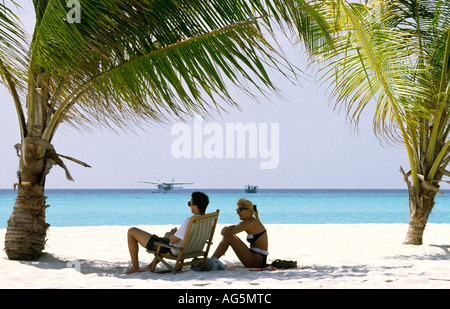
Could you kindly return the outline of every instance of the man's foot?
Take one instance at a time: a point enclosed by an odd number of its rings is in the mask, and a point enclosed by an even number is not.
[[[151,264],[141,269],[141,272],[151,271]]]
[[[140,269],[139,268],[135,269],[137,268],[132,268],[130,269],[126,272],[124,273],[128,275],[131,274],[138,272],[140,272]]]

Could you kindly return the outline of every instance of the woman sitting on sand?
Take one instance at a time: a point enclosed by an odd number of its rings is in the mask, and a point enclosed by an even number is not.
[[[236,203],[238,207],[236,210],[239,218],[243,221],[238,224],[226,227],[222,229],[221,233],[223,237],[212,257],[219,258],[224,255],[230,245],[239,259],[244,265],[246,267],[265,267],[268,254],[268,238],[266,229],[259,219],[258,212],[255,205],[250,201],[244,198],[242,198]],[[243,231],[247,232],[247,240],[250,244],[250,248],[240,239],[235,234]]]

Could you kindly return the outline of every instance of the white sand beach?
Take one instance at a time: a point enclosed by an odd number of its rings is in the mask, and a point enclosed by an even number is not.
[[[420,246],[406,246],[401,244],[407,230],[407,224],[322,224],[312,225],[266,224],[269,235],[269,263],[276,259],[295,260],[306,268],[269,271],[253,271],[240,267],[228,267],[225,271],[197,272],[189,269],[177,274],[161,274],[146,272],[129,275],[122,274],[129,266],[130,261],[126,238],[128,227],[124,226],[77,227],[50,227],[44,256],[35,262],[9,261],[3,249],[0,253],[0,288],[107,288],[184,289],[256,289],[353,288],[361,289],[372,288],[450,288],[450,224],[428,224],[424,236],[424,244]],[[168,225],[160,226],[137,226],[151,233],[162,234],[175,226]],[[234,253],[228,252],[221,260],[224,264],[241,265]],[[151,256],[141,249],[139,253],[142,267],[146,266],[151,260]],[[212,248],[212,252],[220,240],[220,231],[223,225],[218,225]],[[4,244],[5,229],[0,229],[0,241]]]

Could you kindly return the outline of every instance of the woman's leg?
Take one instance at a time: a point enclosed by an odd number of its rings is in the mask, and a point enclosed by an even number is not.
[[[243,241],[234,235],[230,237],[223,237],[221,242],[219,244],[212,257],[221,258],[219,257],[223,256],[230,246],[231,246],[234,251],[239,259],[244,265],[246,267],[258,267],[262,264],[263,260],[262,255],[252,252]]]
[[[135,273],[140,271],[138,258],[139,244],[144,247],[146,246],[152,235],[142,230],[133,227],[129,229],[127,234],[128,240],[128,246],[130,254],[132,266],[126,273],[127,274]]]

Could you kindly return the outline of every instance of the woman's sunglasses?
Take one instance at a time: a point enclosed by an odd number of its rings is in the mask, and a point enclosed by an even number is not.
[[[249,208],[237,208],[236,211],[238,213],[243,210],[247,210]]]

